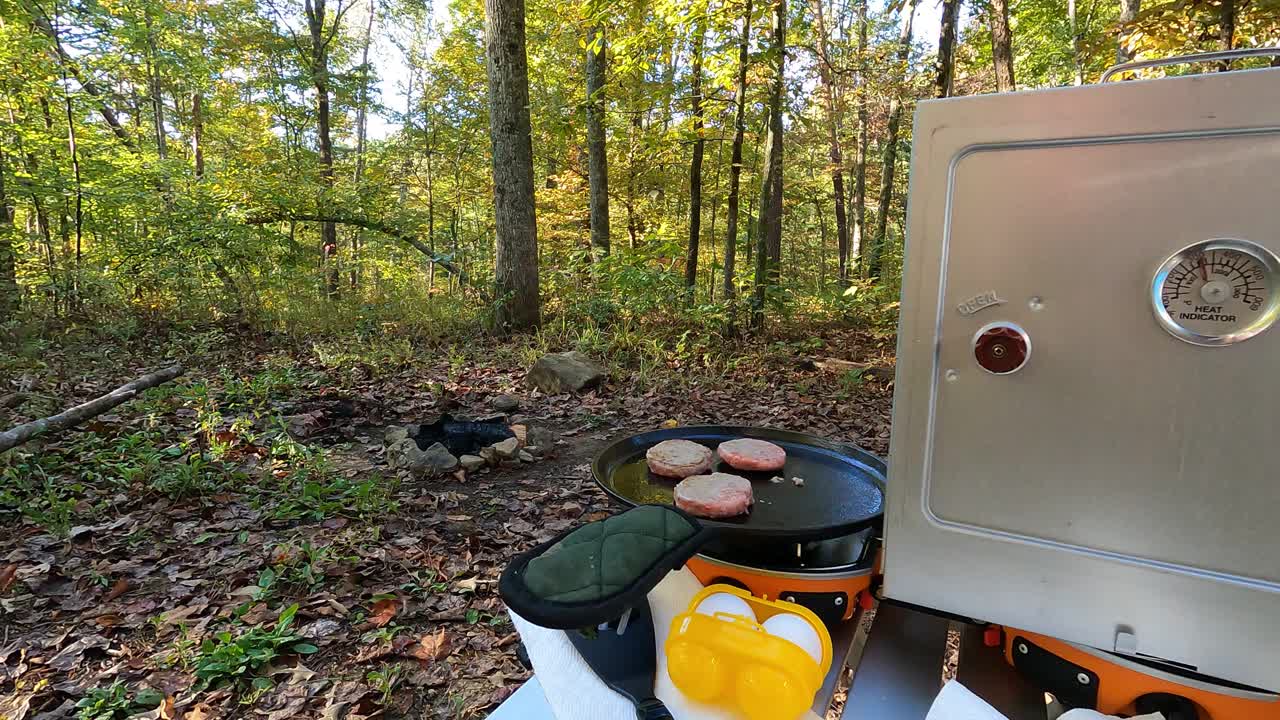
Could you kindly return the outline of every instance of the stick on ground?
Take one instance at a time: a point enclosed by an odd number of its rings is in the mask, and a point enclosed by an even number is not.
[[[0,454],[39,436],[68,429],[99,415],[135,397],[141,392],[170,381],[182,375],[185,370],[180,366],[174,366],[141,377],[96,399],[69,409],[59,414],[17,426],[0,434]]]

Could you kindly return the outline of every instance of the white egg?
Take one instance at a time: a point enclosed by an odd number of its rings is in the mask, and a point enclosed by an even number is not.
[[[821,639],[817,631],[805,619],[798,615],[789,613],[780,613],[770,618],[763,623],[763,628],[765,632],[787,640],[803,649],[818,663],[822,662],[822,646]]]
[[[701,601],[697,607],[695,612],[707,615],[714,615],[719,612],[744,617],[753,622],[757,619],[750,605],[739,596],[729,593],[720,592],[711,594]]]

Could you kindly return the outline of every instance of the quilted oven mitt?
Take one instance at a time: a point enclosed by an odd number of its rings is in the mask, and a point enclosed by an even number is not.
[[[499,582],[499,592],[508,606],[522,617],[544,628],[573,629],[592,627],[612,620],[643,599],[670,571],[681,567],[709,538],[714,531],[701,525],[695,518],[669,505],[641,505],[616,515],[572,529],[516,557],[505,570]]]

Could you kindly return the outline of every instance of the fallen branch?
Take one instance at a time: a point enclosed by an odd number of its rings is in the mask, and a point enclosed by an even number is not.
[[[266,216],[256,216],[248,218],[246,222],[251,225],[260,225],[283,221],[331,223],[354,226],[377,232],[401,241],[415,248],[431,261],[459,279],[461,284],[474,290],[484,302],[490,302],[491,298],[483,288],[471,284],[470,279],[464,270],[451,261],[435,253],[410,232],[389,224],[373,219],[340,215],[333,215],[310,213],[279,212]]]
[[[96,399],[69,409],[57,415],[17,426],[0,434],[0,454],[39,436],[68,429],[99,415],[137,396],[140,392],[170,381],[183,374],[184,370],[181,366],[174,366],[141,377]]]

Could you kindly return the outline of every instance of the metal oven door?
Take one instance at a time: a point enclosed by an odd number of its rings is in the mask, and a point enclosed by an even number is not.
[[[1280,331],[1272,326],[1280,307],[1280,70],[1261,70],[922,103],[916,114],[886,519],[886,593],[894,598],[1101,648],[1160,658],[1221,678],[1264,688],[1280,688]]]

